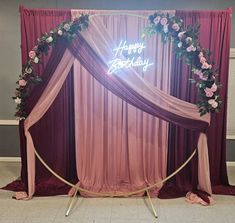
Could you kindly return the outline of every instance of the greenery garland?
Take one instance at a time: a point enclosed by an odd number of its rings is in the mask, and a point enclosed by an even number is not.
[[[161,35],[162,41],[164,43],[172,40],[175,53],[178,58],[182,58],[185,62],[185,63],[191,67],[191,70],[194,75],[190,80],[195,83],[198,89],[199,100],[197,104],[201,116],[211,112],[219,112],[222,104],[218,90],[220,86],[216,78],[217,76],[216,71],[213,67],[211,62],[209,62],[207,58],[208,58],[210,54],[208,50],[202,48],[200,44],[198,39],[199,29],[199,25],[191,26],[190,24],[184,31],[183,26],[183,20],[176,16],[172,16],[168,14],[157,12],[149,16],[150,25],[144,29],[143,36],[151,36],[157,33]]]
[[[182,58],[190,66],[192,71],[195,76],[191,80],[198,87],[199,100],[197,104],[201,116],[210,112],[219,112],[222,102],[218,90],[220,86],[216,78],[216,70],[212,67],[212,63],[207,60],[209,56],[209,52],[201,47],[198,40],[198,34],[199,26],[188,26],[186,30],[183,30],[183,20],[175,16],[170,16],[169,14],[159,13],[155,13],[149,16],[150,25],[144,29],[143,36],[147,35],[151,36],[157,33],[161,35],[162,41],[164,43],[173,40],[174,50],[178,58]],[[43,54],[47,54],[50,47],[54,46],[58,39],[63,39],[70,42],[77,34],[77,33],[87,28],[89,23],[89,15],[80,14],[75,20],[71,21],[63,22],[57,27],[49,32],[44,34],[38,39],[38,43],[29,53],[29,58],[28,63],[22,66],[22,72],[19,76],[19,80],[17,82],[17,87],[13,98],[17,104],[15,116],[21,119],[25,119],[27,115],[25,108],[27,98],[30,94],[33,85],[40,84],[43,80],[35,73],[33,65],[39,63]]]
[[[80,14],[80,15],[73,20],[74,21],[69,21],[63,22],[58,26],[50,31],[49,33],[45,33],[38,39],[38,43],[29,53],[29,59],[27,63],[22,66],[22,71],[17,82],[17,87],[15,91],[15,95],[12,97],[17,105],[16,110],[15,116],[21,119],[25,119],[27,116],[25,109],[27,98],[30,96],[31,90],[33,86],[41,83],[42,81],[41,76],[37,75],[34,69],[34,64],[40,63],[42,55],[47,55],[50,48],[54,46],[59,39],[69,42],[77,35],[77,33],[87,28],[89,21],[89,15]]]

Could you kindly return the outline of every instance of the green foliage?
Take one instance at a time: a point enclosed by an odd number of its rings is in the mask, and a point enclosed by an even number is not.
[[[156,34],[160,34],[163,45],[164,44],[169,41],[173,41],[173,48],[177,58],[183,60],[191,68],[192,72],[195,76],[192,78],[190,78],[191,83],[195,84],[198,89],[198,100],[197,105],[201,116],[207,113],[212,112],[219,112],[222,105],[222,102],[219,95],[219,89],[221,86],[216,79],[217,75],[217,70],[212,67],[213,63],[208,61],[208,59],[211,54],[208,49],[203,49],[198,41],[200,24],[188,25],[185,30],[184,27],[183,20],[175,16],[170,16],[169,14],[157,13],[157,12],[149,16],[149,25],[144,28],[142,36],[146,36],[150,37]]]
[[[41,84],[43,81],[39,74],[37,75],[34,68],[40,61],[43,55],[47,56],[51,47],[54,47],[58,40],[63,40],[67,42],[71,42],[76,36],[79,32],[87,28],[89,23],[89,15],[84,15],[82,14],[73,21],[67,21],[63,22],[55,28],[48,33],[47,32],[37,39],[38,44],[29,52],[29,59],[27,63],[22,66],[22,71],[17,82],[17,86],[15,91],[15,95],[11,98],[17,103],[15,116],[21,119],[25,119],[27,117],[27,113],[25,110],[25,106],[27,99],[30,95],[31,92],[35,85]]]

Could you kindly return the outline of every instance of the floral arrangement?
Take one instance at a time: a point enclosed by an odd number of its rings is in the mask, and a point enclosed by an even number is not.
[[[149,16],[150,25],[144,29],[143,36],[147,35],[151,36],[157,33],[161,34],[162,42],[164,43],[173,40],[174,50],[178,58],[182,58],[191,68],[194,77],[190,79],[194,84],[195,82],[198,89],[199,98],[200,98],[197,104],[201,116],[207,113],[212,112],[219,112],[222,104],[218,90],[220,86],[216,78],[216,71],[213,67],[211,62],[207,59],[210,53],[206,50],[201,47],[198,39],[198,35],[199,25],[192,26],[188,26],[184,31],[183,26],[183,20],[175,16],[170,16],[169,14],[159,13],[155,13]]]
[[[183,20],[175,16],[170,16],[169,14],[159,13],[155,13],[149,16],[150,25],[144,29],[143,36],[147,35],[151,36],[157,33],[161,35],[163,43],[173,40],[174,50],[178,58],[183,58],[186,63],[190,66],[194,76],[191,80],[194,84],[195,82],[198,89],[199,97],[200,98],[197,104],[201,116],[210,112],[219,112],[222,104],[218,90],[220,86],[216,78],[217,74],[211,63],[207,58],[209,57],[209,52],[201,47],[198,38],[199,25],[192,26],[188,26],[184,31],[183,26]],[[38,44],[29,52],[29,59],[27,63],[22,66],[22,71],[17,82],[17,87],[13,98],[17,105],[15,116],[24,119],[28,116],[25,110],[26,100],[30,93],[33,86],[42,82],[41,76],[37,75],[34,69],[34,65],[39,63],[43,54],[47,54],[50,48],[54,46],[59,39],[70,41],[77,35],[77,33],[87,28],[89,23],[89,15],[85,15],[81,14],[73,21],[62,22],[60,25],[53,29],[48,33],[43,34],[38,40]]]
[[[12,97],[17,105],[16,110],[15,116],[21,119],[24,119],[28,116],[25,110],[26,100],[30,93],[33,86],[42,82],[41,76],[37,75],[34,69],[34,65],[40,63],[41,58],[43,54],[47,54],[50,48],[54,46],[56,42],[60,39],[70,42],[77,34],[77,33],[87,28],[89,21],[89,15],[80,14],[75,20],[63,22],[58,26],[50,31],[49,33],[45,33],[37,40],[38,42],[29,53],[29,59],[27,63],[22,66],[22,71],[17,82],[17,87],[15,91],[15,95]]]

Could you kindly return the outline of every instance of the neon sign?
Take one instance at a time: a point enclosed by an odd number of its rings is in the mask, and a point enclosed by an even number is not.
[[[141,43],[127,44],[126,41],[120,41],[119,45],[111,51],[115,52],[114,53],[114,57],[113,59],[109,61],[109,67],[108,74],[111,74],[121,69],[126,68],[126,69],[134,67],[142,67],[142,71],[147,71],[148,67],[152,65],[153,65],[153,63],[149,63],[149,59],[142,59],[141,55],[146,47],[145,43]]]

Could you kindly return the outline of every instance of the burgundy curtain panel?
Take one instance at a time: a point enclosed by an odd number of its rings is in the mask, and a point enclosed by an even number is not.
[[[74,121],[73,76],[69,74],[59,94],[48,111],[42,119],[35,125],[30,130],[37,149],[39,153],[42,157],[49,165],[53,169],[64,178],[72,182],[77,182],[75,158]],[[44,32],[48,32],[63,21],[71,20],[71,14],[70,10],[63,10],[27,9],[20,6],[21,26],[21,41],[22,65],[28,61],[28,53],[36,44],[38,39]],[[50,51],[48,56],[44,56],[40,65],[35,67],[43,79],[43,83],[33,88],[30,98],[27,102],[26,109],[28,113],[32,110],[45,88],[61,59],[67,46],[63,41],[56,45],[54,49]],[[51,195],[66,194],[70,188],[55,177],[36,159],[36,190],[35,195]],[[26,141],[24,133],[24,121],[20,121],[20,126],[19,130],[21,146],[20,146],[22,162],[21,175],[21,181],[15,181],[4,188],[17,191],[22,190],[27,191],[27,160]]]
[[[203,48],[209,49],[212,53],[210,60],[215,62],[214,67],[218,69],[218,79],[222,86],[220,93],[223,101],[223,105],[220,113],[211,115],[211,124],[207,132],[210,167],[210,171],[213,193],[226,194],[235,195],[235,187],[229,186],[226,167],[226,127],[227,105],[227,96],[228,76],[229,62],[230,42],[231,20],[231,9],[221,11],[176,11],[176,15],[184,20],[185,27],[190,24],[200,24],[199,35],[200,42]],[[194,140],[193,140],[195,133],[184,129],[173,124],[170,124],[169,129],[168,171],[168,175],[174,171],[182,163],[187,159],[192,150],[196,145]],[[189,80],[193,75],[190,70],[190,68],[175,56],[172,67],[171,88],[171,94],[181,99],[192,103],[196,103],[196,97],[197,93],[195,89],[195,85],[190,83]],[[181,196],[187,192],[189,188],[196,189],[197,181],[197,163],[196,156],[189,165],[189,168],[185,168],[164,186],[160,193],[160,197],[164,198],[171,197],[177,197]]]

